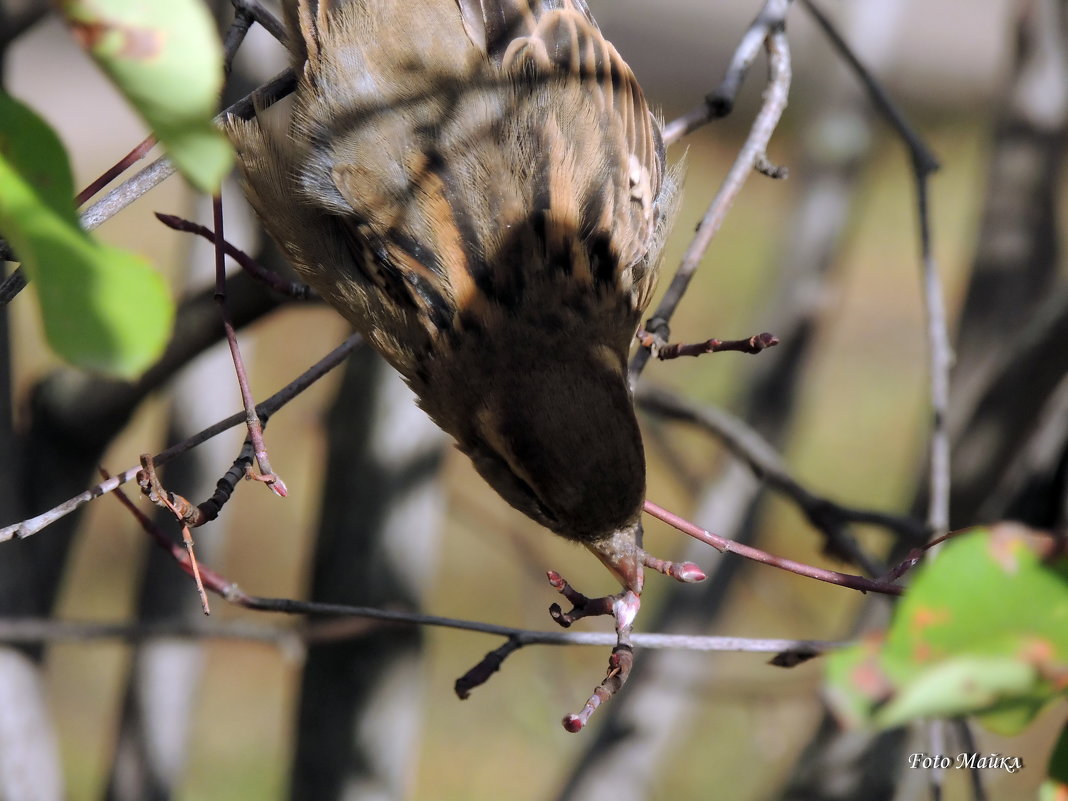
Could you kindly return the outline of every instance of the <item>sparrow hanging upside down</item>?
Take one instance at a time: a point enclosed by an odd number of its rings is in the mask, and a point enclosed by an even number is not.
[[[583,0],[302,0],[286,7],[298,84],[286,130],[265,119],[228,121],[249,198],[268,231],[309,284],[351,322],[409,383],[426,412],[453,437],[487,482],[510,504],[557,534],[586,545],[619,580],[623,590],[604,599],[585,599],[553,572],[549,580],[577,607],[567,614],[554,605],[553,616],[563,625],[592,614],[612,614],[619,635],[607,676],[580,714],[564,718],[568,730],[580,730],[598,704],[623,684],[632,662],[629,637],[648,565],[683,582],[704,579],[699,567],[653,560],[641,547],[646,463],[627,378],[627,354],[653,290],[674,188],[666,167],[659,127],[630,68],[602,35]]]

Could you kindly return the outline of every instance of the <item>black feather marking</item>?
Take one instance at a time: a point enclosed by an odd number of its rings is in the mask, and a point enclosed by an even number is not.
[[[615,285],[617,278],[618,257],[615,252],[609,236],[602,232],[597,232],[586,244],[590,259],[591,271],[597,284]]]
[[[495,291],[493,274],[485,258],[476,229],[464,199],[464,190],[456,185],[455,179],[441,153],[436,150],[429,150],[427,154],[427,171],[435,174],[441,180],[445,196],[451,210],[453,219],[461,235],[467,269],[479,290],[489,297],[493,297]]]
[[[430,280],[411,270],[402,270],[403,277],[423,304],[430,320],[435,327],[442,332],[450,330],[452,326],[453,309],[451,305]],[[429,270],[440,275],[442,268],[437,256],[417,241],[394,228],[389,235],[389,239],[396,248]]]

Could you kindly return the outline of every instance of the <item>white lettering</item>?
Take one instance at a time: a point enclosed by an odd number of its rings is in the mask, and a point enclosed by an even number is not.
[[[998,753],[983,754],[977,753],[959,753],[953,758],[943,755],[931,755],[924,753],[913,753],[906,758],[910,769],[947,769],[951,767],[958,769],[983,770],[1000,769],[1012,774],[1023,769],[1024,765],[1022,758],[1018,756],[1014,757],[1004,756]]]

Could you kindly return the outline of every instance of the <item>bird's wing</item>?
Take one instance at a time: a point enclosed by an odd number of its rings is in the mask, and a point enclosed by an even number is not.
[[[596,251],[606,245],[623,281],[632,289],[635,308],[643,311],[655,286],[658,251],[672,193],[665,188],[665,153],[658,122],[652,115],[636,77],[614,46],[603,37],[584,0],[457,0],[466,31],[474,44],[504,71],[513,75],[536,75],[570,79],[601,106],[600,132],[586,132],[588,138],[604,135],[595,148],[600,158],[560,177],[559,189],[565,181],[577,207],[585,212],[582,235],[596,262]],[[582,193],[579,178],[583,168],[594,172],[594,166],[604,178],[600,185]],[[563,102],[555,109],[558,119],[567,108]],[[574,138],[564,123],[563,135]]]

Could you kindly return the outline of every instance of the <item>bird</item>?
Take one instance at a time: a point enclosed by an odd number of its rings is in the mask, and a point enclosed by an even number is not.
[[[630,638],[648,566],[686,583],[706,578],[696,564],[657,560],[642,549],[642,511],[646,487],[645,455],[628,381],[628,352],[656,284],[662,247],[675,206],[678,175],[667,167],[660,127],[630,67],[602,33],[584,0],[299,0],[284,6],[297,85],[287,117],[274,118],[261,108],[251,120],[226,120],[249,203],[302,278],[357,329],[409,384],[425,412],[450,436],[489,485],[509,504],[554,533],[585,546],[609,569],[622,589],[602,598],[586,598],[552,570],[548,579],[575,607],[549,610],[561,626],[598,613],[613,617],[618,638],[605,677],[579,713],[564,717],[564,727],[575,732],[626,680],[633,659]]]

